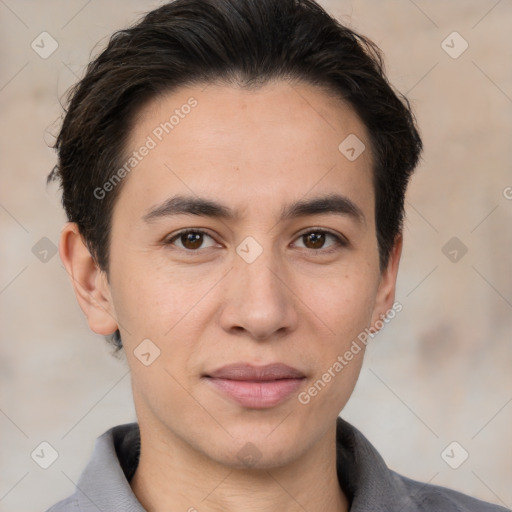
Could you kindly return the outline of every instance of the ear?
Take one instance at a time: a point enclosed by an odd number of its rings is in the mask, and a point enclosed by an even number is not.
[[[60,257],[69,276],[79,304],[86,317],[91,330],[98,334],[105,335],[112,334],[118,328],[111,297],[110,288],[105,271],[101,271],[92,257],[79,232],[77,224],[67,222],[61,232],[59,251]]]
[[[403,237],[401,232],[396,238],[390,254],[387,266],[382,272],[380,281],[377,292],[376,300],[372,317],[371,325],[374,326],[378,320],[381,320],[392,307],[395,299],[396,283],[398,270],[403,244]]]

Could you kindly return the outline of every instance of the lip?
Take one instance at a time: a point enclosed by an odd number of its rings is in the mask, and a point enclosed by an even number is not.
[[[265,381],[283,379],[294,379],[306,377],[303,373],[297,369],[282,363],[274,363],[261,366],[255,366],[248,363],[234,363],[222,367],[207,374],[206,377],[244,381]]]
[[[274,407],[286,399],[302,385],[305,375],[297,369],[281,363],[275,363],[262,366],[255,366],[245,363],[235,363],[218,369],[203,376],[207,382],[217,390],[226,395],[240,405],[250,408],[259,409]]]

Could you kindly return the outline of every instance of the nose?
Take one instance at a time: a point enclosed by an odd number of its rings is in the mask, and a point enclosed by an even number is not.
[[[267,340],[280,337],[295,330],[298,322],[297,299],[293,292],[293,288],[290,278],[283,265],[279,265],[277,259],[271,250],[264,250],[256,260],[250,263],[237,255],[232,269],[228,274],[224,290],[223,305],[220,318],[222,328],[231,334],[242,334],[259,341]]]

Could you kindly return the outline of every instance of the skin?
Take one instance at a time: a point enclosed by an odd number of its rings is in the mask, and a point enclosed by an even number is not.
[[[318,380],[349,347],[357,335],[374,324],[393,304],[402,240],[398,237],[386,269],[380,270],[376,232],[371,150],[366,128],[349,105],[308,84],[276,81],[250,92],[232,84],[182,88],[152,101],[137,115],[126,152],[139,148],[156,127],[193,96],[199,104],[126,176],[113,213],[109,278],[96,266],[73,223],[66,224],[62,232],[59,251],[91,329],[102,336],[120,329],[131,374],[134,400],[142,438],[141,460],[130,486],[147,511],[181,510],[220,511],[348,511],[348,502],[336,479],[335,420],[352,393],[360,371],[364,349],[307,404],[301,404],[296,396]],[[302,387],[285,401],[265,409],[244,408],[210,386],[201,375],[228,364],[242,361],[258,365],[279,361],[301,370],[306,376]],[[141,219],[150,209],[176,194],[206,197],[239,211],[238,219],[220,219],[194,215],[181,215],[145,222]],[[363,219],[332,213],[312,214],[279,221],[280,210],[290,203],[336,193],[347,197],[362,211]],[[366,150],[352,163],[337,148],[350,133],[365,142]],[[162,351],[150,366],[143,365],[133,352],[148,337]],[[238,255],[235,248],[248,236],[252,236],[264,251],[250,264]],[[349,244],[340,247],[330,235],[316,245],[303,236],[321,228],[343,236]],[[164,243],[184,227],[204,230],[203,244],[191,244],[183,237]],[[236,455],[250,441],[261,455],[254,465],[248,468]]]

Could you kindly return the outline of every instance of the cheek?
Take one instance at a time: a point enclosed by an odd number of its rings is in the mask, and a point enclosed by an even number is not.
[[[345,344],[349,344],[362,331],[370,325],[373,310],[375,302],[375,292],[377,288],[377,280],[373,272],[365,272],[354,265],[343,269],[335,275],[329,276],[321,280],[316,280],[304,286],[302,294],[304,301],[323,326],[322,332],[327,333],[326,340],[331,347],[334,339],[336,349],[341,350]]]
[[[323,282],[323,287],[311,285],[308,289],[307,302],[313,312],[309,318],[317,318],[316,325],[311,327],[316,348],[309,350],[314,360],[314,376],[311,380],[310,385],[299,397],[299,401],[312,416],[325,416],[342,410],[351,395],[357,381],[363,361],[366,345],[362,340],[366,334],[365,330],[370,326],[375,297],[375,277],[370,273],[361,273],[345,271]]]
[[[218,273],[209,268],[197,266],[184,267],[172,267],[164,262],[160,257],[150,259],[149,255],[141,254],[140,257],[126,257],[114,267],[116,271],[112,276],[112,295],[116,315],[126,346],[132,345],[145,338],[159,340],[159,344],[168,339],[185,324],[190,327],[197,325],[197,315],[201,312],[206,315],[205,311],[201,308],[203,299],[218,280]]]

